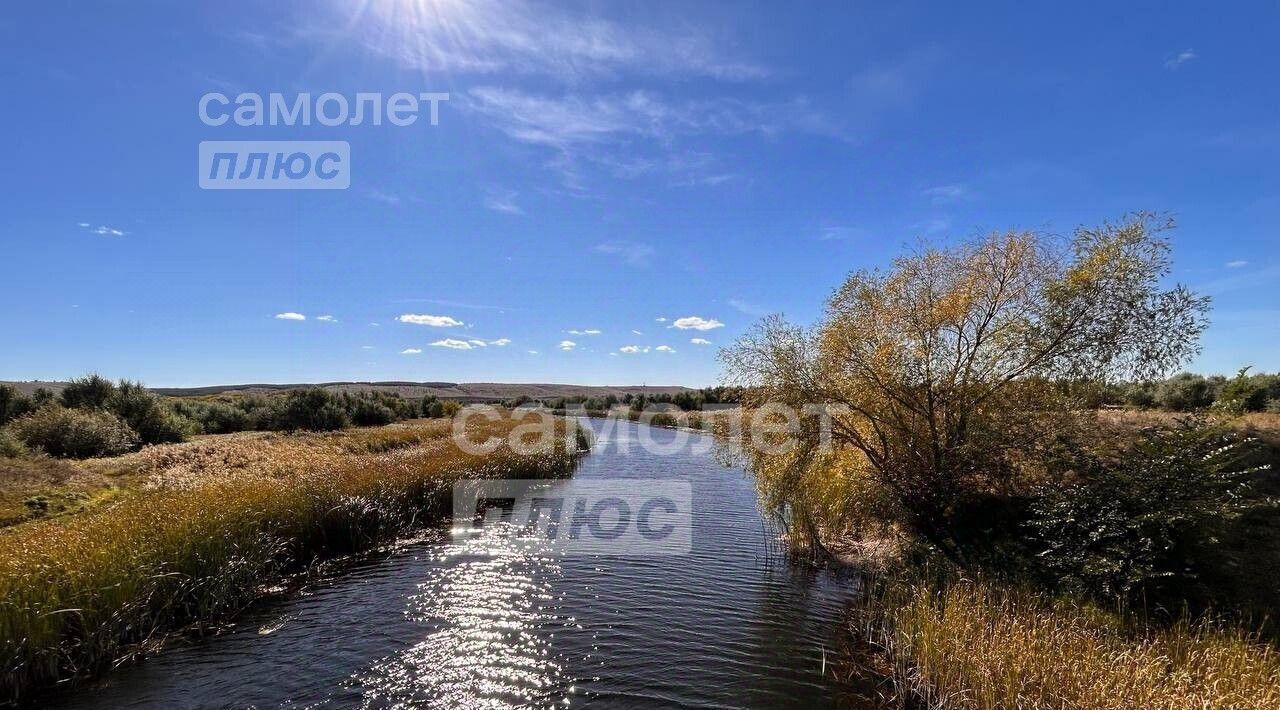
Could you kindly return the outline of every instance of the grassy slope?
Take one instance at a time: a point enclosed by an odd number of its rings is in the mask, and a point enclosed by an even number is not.
[[[0,533],[0,703],[62,679],[92,675],[165,631],[227,615],[252,600],[263,586],[316,557],[362,549],[446,514],[453,481],[466,477],[546,477],[567,474],[579,452],[570,446],[519,455],[504,446],[486,457],[462,453],[449,438],[450,422],[434,420],[328,434],[263,434],[211,437],[185,444],[153,447],[128,456],[80,464],[84,482],[105,478],[116,492],[112,502],[79,514],[22,523]],[[519,422],[507,418],[496,422],[476,421],[468,431],[475,442],[509,433]]]

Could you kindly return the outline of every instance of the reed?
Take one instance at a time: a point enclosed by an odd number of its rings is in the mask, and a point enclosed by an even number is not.
[[[35,689],[60,681],[91,676],[140,651],[167,632],[223,619],[260,595],[264,589],[315,558],[364,549],[447,515],[453,482],[462,478],[526,478],[558,476],[570,471],[581,451],[582,436],[567,438],[571,444],[518,453],[505,446],[484,457],[463,452],[448,437],[447,423],[427,425],[397,425],[355,433],[241,437],[148,449],[110,466],[136,469],[144,482],[137,492],[82,514],[25,523],[0,531],[0,702],[22,700]],[[508,419],[478,422],[471,428],[474,441],[508,434],[518,423]]]
[[[923,583],[887,587],[869,603],[874,610],[864,617],[866,636],[887,654],[898,704],[936,708],[1155,708],[1280,708],[1280,658],[1274,648],[1237,629],[1211,623],[1183,623],[1149,629],[1130,617],[1084,604],[972,582],[954,583],[940,588]]]

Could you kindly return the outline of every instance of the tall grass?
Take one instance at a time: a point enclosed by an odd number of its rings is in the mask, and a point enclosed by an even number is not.
[[[300,440],[317,451],[299,466],[286,459],[268,467],[260,440],[240,438],[220,445],[203,442],[144,450],[134,465],[155,467],[146,489],[112,505],[74,516],[26,523],[0,532],[0,700],[20,700],[32,690],[61,680],[96,674],[166,631],[222,617],[242,607],[286,572],[318,556],[359,550],[447,514],[452,483],[460,478],[549,477],[569,472],[582,447],[560,445],[532,453],[517,453],[505,447],[485,457],[462,452],[445,435],[446,425],[427,429],[398,425],[359,435],[311,435]],[[506,435],[515,421],[477,422],[474,439]],[[297,437],[278,437],[273,441],[286,452]]]
[[[1148,629],[1123,616],[1089,606],[965,581],[940,588],[924,583],[888,587],[872,602],[864,621],[869,639],[887,652],[899,704],[940,708],[1280,708],[1280,657],[1274,649],[1237,630],[1205,623]]]

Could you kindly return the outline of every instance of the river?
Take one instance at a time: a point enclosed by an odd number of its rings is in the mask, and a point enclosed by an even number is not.
[[[834,679],[831,667],[843,613],[858,588],[849,575],[791,565],[778,554],[773,532],[761,515],[748,472],[719,462],[705,434],[646,428],[632,422],[589,420],[598,439],[574,475],[574,480],[662,479],[691,482],[692,542],[689,553],[646,556],[551,555],[534,553],[499,534],[457,535],[445,530],[429,531],[423,538],[347,564],[279,600],[259,605],[240,617],[228,633],[174,645],[139,664],[120,669],[95,686],[52,700],[53,707],[73,708],[622,707],[834,707],[853,703]],[[651,452],[638,445],[642,436],[673,452]]]

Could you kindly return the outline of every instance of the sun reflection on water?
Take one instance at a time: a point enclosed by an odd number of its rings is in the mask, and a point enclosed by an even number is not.
[[[377,662],[353,679],[364,691],[364,707],[498,708],[566,706],[575,691],[551,642],[557,631],[579,627],[574,620],[557,615],[558,606],[550,581],[561,574],[557,560],[532,547],[527,540],[514,537],[510,528],[488,525],[480,535],[454,535],[452,542],[437,551],[428,577],[407,600],[406,617],[431,631],[417,644]]]

